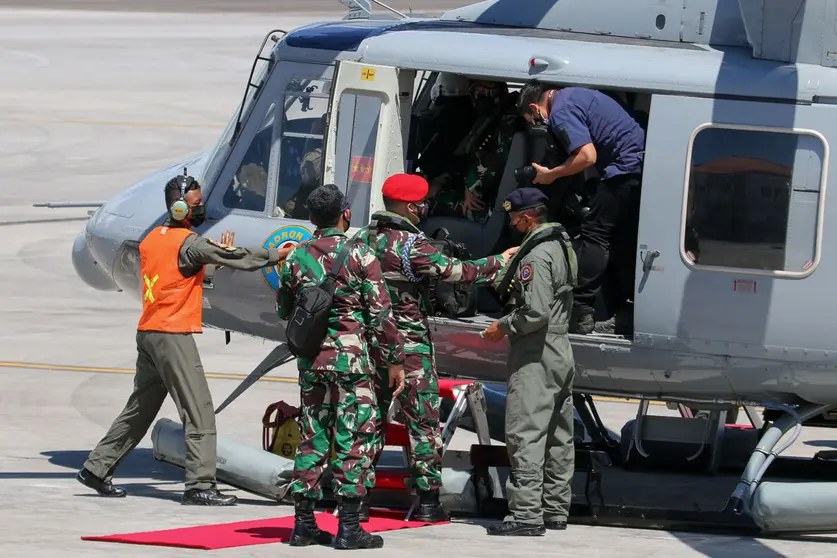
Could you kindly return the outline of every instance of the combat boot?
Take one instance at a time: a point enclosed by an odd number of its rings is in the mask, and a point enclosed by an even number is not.
[[[371,492],[368,488],[365,495],[362,499],[360,508],[359,513],[359,522],[364,523],[369,521],[370,506],[371,500]]]
[[[383,547],[383,538],[377,535],[372,535],[363,530],[359,523],[359,511],[361,504],[361,498],[350,498],[338,497],[339,507],[339,525],[337,534],[335,540],[335,549],[370,549]]]
[[[226,495],[221,493],[215,488],[205,489],[207,490],[190,489],[184,492],[181,501],[181,505],[216,506],[231,506],[235,505],[237,501],[237,497],[233,495]]]
[[[76,480],[86,486],[95,490],[100,496],[107,497],[125,497],[127,492],[123,489],[112,485],[111,481],[97,477],[85,468],[83,468],[77,473]]]
[[[616,329],[616,318],[615,316],[607,320],[596,322],[595,323],[593,331],[600,334],[614,334]]]
[[[569,327],[569,333],[586,335],[593,332],[595,325],[594,317],[592,313],[582,313],[573,309],[570,320]]]
[[[418,491],[419,501],[418,509],[414,519],[417,521],[435,523],[449,520],[450,516],[442,506],[439,501],[439,489],[427,491]]]
[[[312,499],[306,498],[299,494],[295,494],[295,519],[294,528],[290,540],[290,546],[308,546],[313,544],[322,545],[330,545],[332,541],[332,536],[330,533],[323,531],[318,527],[314,513],[316,501]]]
[[[545,529],[550,530],[567,530],[567,524],[566,520],[545,520],[544,525]]]

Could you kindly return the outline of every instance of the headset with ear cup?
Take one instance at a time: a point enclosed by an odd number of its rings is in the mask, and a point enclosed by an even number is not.
[[[173,202],[169,208],[169,212],[172,219],[176,221],[182,221],[189,217],[191,208],[184,198],[186,192],[191,189],[195,179],[187,174],[187,170],[184,166],[184,173],[175,178],[178,184],[180,195],[178,199]]]

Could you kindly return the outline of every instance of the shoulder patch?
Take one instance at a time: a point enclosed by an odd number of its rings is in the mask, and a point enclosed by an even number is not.
[[[526,264],[521,267],[520,272],[520,279],[523,283],[527,282],[532,279],[533,269],[530,264]]]
[[[209,243],[213,245],[223,249],[231,252],[236,250],[236,248],[225,244],[223,244],[212,239],[207,239]]]

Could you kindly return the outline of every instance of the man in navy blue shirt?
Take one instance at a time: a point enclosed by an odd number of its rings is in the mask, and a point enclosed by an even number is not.
[[[616,304],[622,305],[633,298],[633,279],[635,266],[641,175],[644,156],[645,134],[637,122],[612,98],[596,90],[573,87],[549,90],[534,80],[526,85],[519,94],[518,111],[533,125],[545,124],[569,156],[565,162],[551,169],[532,163],[537,172],[533,184],[551,184],[558,179],[580,173],[589,167],[595,167],[601,178],[582,223],[580,243],[576,250],[578,261],[578,286],[575,292],[570,332],[585,334],[598,330],[607,331],[613,327],[613,318],[602,324],[595,324],[594,307],[609,265],[615,281]],[[613,240],[625,238],[624,246],[615,248]],[[621,309],[612,308],[611,316]]]

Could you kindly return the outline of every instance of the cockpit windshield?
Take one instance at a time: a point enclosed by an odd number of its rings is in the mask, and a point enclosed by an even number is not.
[[[259,84],[259,88],[248,85],[243,108],[240,103],[233,112],[229,121],[221,136],[212,150],[202,175],[199,179],[202,184],[206,186],[214,182],[223,163],[229,153],[234,133],[238,123],[239,114],[244,119],[264,81],[268,70],[272,66],[269,64],[261,64],[255,71],[251,83]]]

